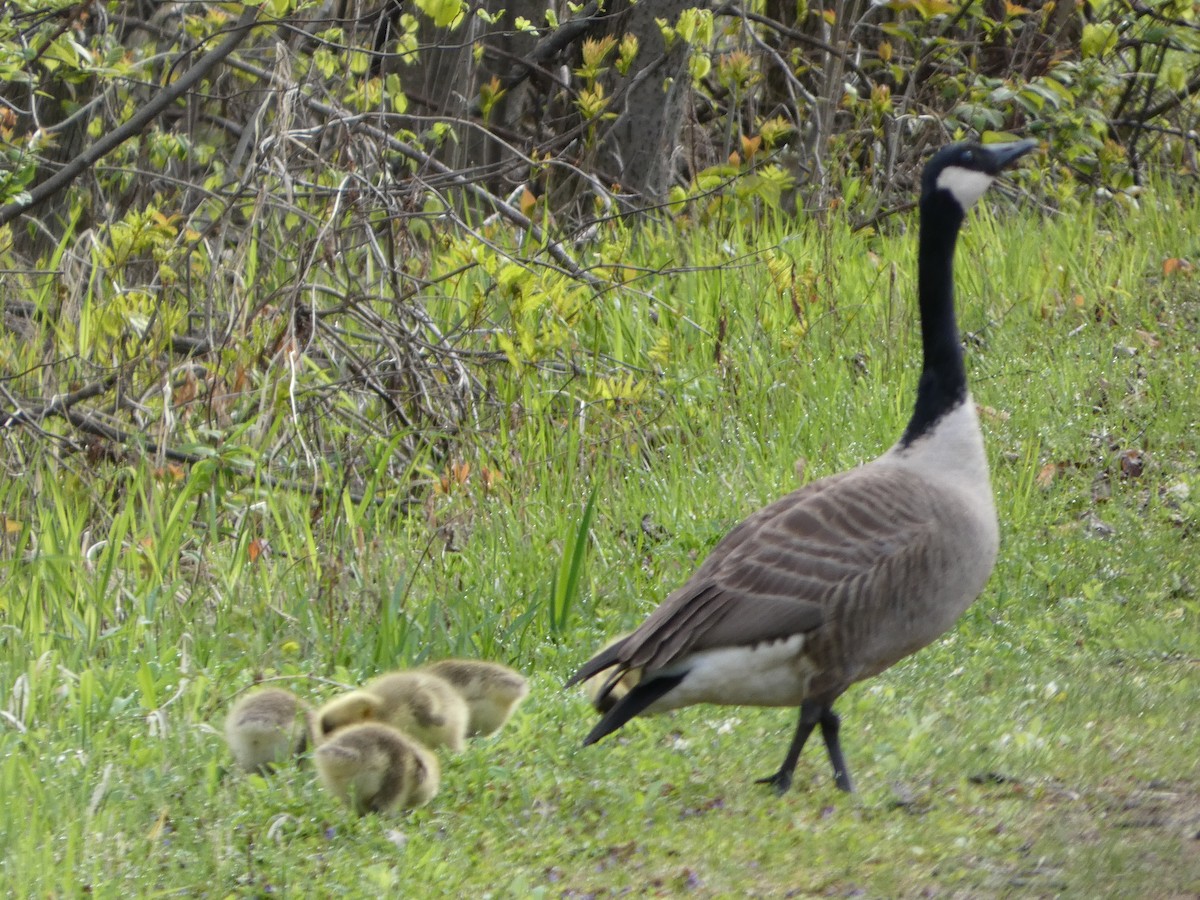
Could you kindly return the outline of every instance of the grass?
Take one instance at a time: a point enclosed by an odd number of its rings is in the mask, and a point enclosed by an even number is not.
[[[463,444],[460,465],[419,511],[349,501],[315,512],[310,498],[263,488],[198,463],[180,480],[140,458],[83,467],[54,457],[29,435],[6,434],[9,477],[1,482],[0,651],[0,882],[12,896],[380,896],[945,896],[1185,897],[1200,891],[1200,777],[1197,772],[1200,659],[1195,539],[1200,522],[1200,395],[1200,276],[1163,269],[1167,257],[1200,257],[1200,213],[1189,197],[1151,190],[1136,210],[1089,209],[1044,219],[1029,211],[975,215],[959,248],[960,323],[969,336],[969,372],[983,415],[1003,533],[1001,559],[985,593],[949,636],[842,698],[843,738],[859,794],[838,795],[818,744],[803,756],[793,791],[779,800],[752,781],[778,767],[794,724],[794,711],[702,708],[633,723],[612,740],[580,750],[592,716],[583,699],[558,685],[599,641],[642,618],[739,518],[793,486],[874,457],[903,429],[917,373],[911,236],[852,233],[841,223],[720,236],[702,227],[647,239],[646,266],[685,262],[709,267],[676,275],[641,275],[591,309],[585,326],[606,337],[606,352],[642,369],[632,401],[603,402],[568,378],[499,372],[498,389],[523,410]],[[218,728],[228,702],[258,678],[318,700],[381,669],[453,654],[506,660],[532,676],[533,694],[503,733],[444,761],[443,791],[428,808],[398,818],[353,818],[315,785],[311,767],[285,769],[270,779],[233,773]],[[469,303],[465,277],[437,311],[449,322]]]

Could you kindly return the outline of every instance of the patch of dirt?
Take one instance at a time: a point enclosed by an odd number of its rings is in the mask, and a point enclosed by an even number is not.
[[[1194,898],[1200,895],[1200,785],[1186,781],[1154,781],[1138,783],[1107,782],[1092,790],[1051,782],[1025,784],[1024,794],[1029,803],[1027,819],[1007,826],[1030,837],[1018,850],[1020,858],[1007,865],[994,858],[987,861],[990,886],[1001,897],[1015,892],[1024,897],[1051,897],[1096,888],[1110,871],[1114,879],[1106,885],[1107,897]],[[1012,791],[1013,781],[982,778],[975,783],[995,784],[997,790]]]

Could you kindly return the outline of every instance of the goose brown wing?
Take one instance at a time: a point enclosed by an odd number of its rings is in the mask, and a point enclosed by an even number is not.
[[[615,665],[619,671],[642,666],[648,673],[663,669],[690,653],[719,647],[746,646],[813,631],[837,616],[839,606],[852,596],[860,613],[870,603],[888,601],[882,594],[874,601],[861,593],[875,594],[890,579],[878,577],[899,562],[898,557],[920,557],[936,513],[926,481],[900,468],[867,466],[808,485],[757,512],[729,533],[716,547],[690,580],[664,601],[634,633],[584,666],[593,673]]]

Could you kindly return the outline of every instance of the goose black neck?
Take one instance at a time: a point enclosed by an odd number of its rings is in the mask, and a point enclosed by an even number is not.
[[[935,190],[922,198],[920,206],[918,271],[919,308],[923,354],[923,369],[919,381],[915,409],[900,443],[905,446],[928,431],[941,416],[965,400],[967,391],[965,370],[954,305],[953,261],[958,234],[964,218],[964,211],[946,191]]]

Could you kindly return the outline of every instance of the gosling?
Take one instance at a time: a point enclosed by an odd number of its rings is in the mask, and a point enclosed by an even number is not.
[[[610,711],[622,697],[629,693],[641,681],[642,671],[641,667],[634,667],[621,674],[610,687],[609,683],[614,678],[611,672],[601,672],[585,680],[581,685],[589,701],[598,714],[602,715]],[[610,639],[600,648],[601,652],[628,637],[628,632]]]
[[[491,736],[504,725],[529,692],[528,681],[519,673],[496,662],[458,659],[447,659],[427,665],[424,670],[448,682],[466,701],[469,714],[466,737]]]
[[[444,746],[457,753],[463,749],[469,718],[468,706],[462,696],[444,679],[427,672],[415,671],[388,673],[367,683],[362,690],[378,698],[380,705],[372,717],[379,721],[393,726],[432,749]]]
[[[338,695],[320,707],[312,717],[312,739],[314,746],[319,746],[336,732],[344,728],[370,721],[379,721],[382,702],[376,695],[362,690],[355,690]]]
[[[224,729],[226,740],[237,764],[246,771],[265,773],[289,756],[302,754],[307,746],[307,725],[308,706],[287,690],[276,688],[266,688],[246,694],[235,703],[226,716]]]
[[[326,788],[361,816],[369,812],[384,813],[424,806],[437,794],[440,781],[440,768],[435,755],[396,729],[379,723],[368,722],[340,728],[314,751],[314,761],[321,781]]]

